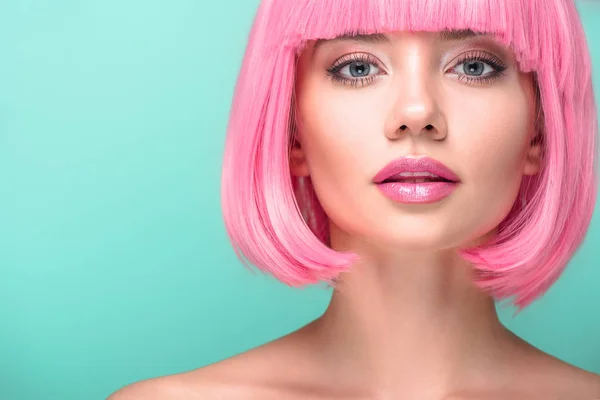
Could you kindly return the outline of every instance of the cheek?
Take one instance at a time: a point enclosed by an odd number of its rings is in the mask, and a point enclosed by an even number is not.
[[[482,179],[492,178],[498,183],[509,181],[514,181],[515,177],[519,176],[531,127],[531,106],[521,92],[516,92],[511,96],[505,95],[497,99],[493,98],[486,102],[480,102],[480,108],[485,108],[480,112],[474,113],[472,122],[463,126],[470,126],[473,131],[468,133],[475,138],[472,143],[472,151],[473,157],[472,162],[478,164],[471,169],[475,177]]]
[[[344,98],[344,90],[339,89],[328,89],[325,84],[321,83],[318,90],[307,91],[299,100],[298,108],[301,127],[302,143],[313,180],[317,185],[319,180],[328,180],[327,184],[338,185],[365,184],[365,171],[369,164],[368,155],[375,151],[376,134],[382,135],[381,118],[377,115],[378,111],[366,97],[359,98],[355,96],[356,101],[349,100],[348,95]]]
[[[450,128],[456,134],[449,138],[455,155],[453,158],[464,175],[465,198],[461,205],[465,210],[470,210],[474,216],[479,216],[483,223],[475,234],[485,233],[500,223],[510,210],[516,199],[522,178],[522,169],[533,124],[533,106],[528,96],[521,89],[490,92],[490,96],[463,105],[469,106],[472,112],[466,113],[464,109],[453,109],[453,121],[456,125]]]
[[[340,88],[329,89],[327,84],[323,82],[318,85],[318,90],[308,90],[298,97],[298,114],[301,125],[300,131],[301,139],[315,193],[326,214],[339,226],[349,232],[359,232],[364,229],[357,216],[365,215],[372,206],[369,202],[369,192],[372,176],[388,161],[381,157],[382,149],[377,147],[383,141],[383,128],[381,110],[376,107],[374,101],[370,101],[365,89],[360,96],[352,95]]]

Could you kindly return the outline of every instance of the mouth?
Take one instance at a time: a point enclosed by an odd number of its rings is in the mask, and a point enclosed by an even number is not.
[[[393,160],[378,172],[373,181],[382,194],[397,203],[412,204],[421,204],[436,203],[451,195],[459,186],[460,178],[449,168],[442,163],[426,156],[416,158],[412,157],[403,157]]]
[[[406,183],[428,183],[432,182],[455,183],[460,182],[460,178],[449,168],[442,163],[425,155],[417,158],[413,157],[402,157],[391,161],[378,172],[373,179],[373,182],[377,184],[397,182]]]
[[[380,184],[387,183],[394,183],[392,182],[401,183],[411,183],[415,184],[420,183],[443,182],[450,183],[455,183],[456,181],[451,180],[438,176],[405,176],[401,174],[396,174],[389,178],[384,179],[383,181],[379,182]]]

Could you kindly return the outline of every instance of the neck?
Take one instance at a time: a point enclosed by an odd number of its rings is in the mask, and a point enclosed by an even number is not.
[[[315,323],[315,336],[323,362],[328,371],[335,371],[337,377],[362,386],[374,386],[391,390],[401,386],[404,393],[412,387],[422,393],[424,385],[445,391],[463,381],[473,382],[477,371],[489,370],[502,354],[501,343],[506,343],[510,334],[499,321],[493,299],[474,285],[471,279],[472,268],[452,250],[420,252],[405,252],[378,249],[348,237],[334,227],[332,231],[332,248],[339,250],[350,250],[359,254],[362,259],[348,272],[340,275],[327,311]]]

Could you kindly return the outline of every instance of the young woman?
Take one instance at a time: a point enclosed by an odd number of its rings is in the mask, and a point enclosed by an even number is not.
[[[191,372],[139,382],[116,393],[112,399],[157,398],[258,399],[600,399],[600,377],[567,364],[535,348],[506,329],[496,316],[495,301],[511,298],[520,311],[538,298],[555,282],[585,237],[598,194],[598,129],[588,50],[574,0],[263,0],[256,17],[235,92],[224,157],[222,199],[226,226],[239,257],[292,286],[324,282],[335,288],[330,305],[322,316],[291,334],[247,352]]]

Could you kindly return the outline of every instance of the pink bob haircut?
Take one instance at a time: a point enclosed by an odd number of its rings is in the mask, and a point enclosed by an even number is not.
[[[297,59],[308,40],[329,39],[345,34],[368,34],[401,31],[434,31],[467,29],[492,35],[515,53],[521,72],[534,72],[537,94],[537,117],[543,164],[538,174],[523,177],[518,197],[509,213],[498,226],[498,235],[490,242],[477,248],[461,249],[458,254],[475,267],[474,283],[498,300],[513,297],[518,313],[546,291],[558,278],[585,238],[595,206],[598,187],[598,123],[592,83],[591,61],[584,32],[574,0],[263,0],[257,11],[234,92],[224,151],[221,198],[225,226],[237,256],[247,268],[252,264],[291,287],[322,282],[334,287],[337,274],[349,269],[359,255],[332,250],[329,245],[328,219],[317,199],[309,178],[297,178],[290,174],[289,153],[295,135],[296,117],[293,98]]]

